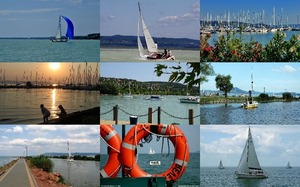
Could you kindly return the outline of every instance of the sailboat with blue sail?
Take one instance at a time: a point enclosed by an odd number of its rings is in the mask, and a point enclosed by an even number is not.
[[[59,15],[59,21],[57,31],[55,37],[50,40],[53,42],[67,42],[69,40],[74,38],[74,26],[72,22],[69,18],[65,17],[66,16]],[[66,37],[62,37],[61,32],[61,17],[66,21],[67,25]]]

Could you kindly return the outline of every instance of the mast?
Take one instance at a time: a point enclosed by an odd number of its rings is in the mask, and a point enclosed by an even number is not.
[[[61,15],[59,15],[59,21],[57,30],[56,37],[54,38],[59,39],[61,38]]]

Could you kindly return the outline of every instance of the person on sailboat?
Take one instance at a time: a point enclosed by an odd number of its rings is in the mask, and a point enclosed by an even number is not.
[[[56,115],[60,116],[59,117],[59,118],[63,118],[67,116],[67,114],[65,110],[62,105],[59,105],[58,108],[60,109],[61,113]]]
[[[166,58],[167,54],[167,49],[164,49],[164,51],[162,57],[162,58]]]
[[[41,112],[43,115],[43,120],[46,124],[48,121],[48,116],[49,118],[51,114],[50,111],[46,108],[45,108],[43,104],[40,105],[41,111]]]

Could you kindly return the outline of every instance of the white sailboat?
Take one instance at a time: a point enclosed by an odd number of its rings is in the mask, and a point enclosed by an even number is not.
[[[165,52],[164,54],[159,53],[157,44],[155,43],[145,23],[141,10],[140,3],[138,2],[139,17],[138,22],[137,40],[139,53],[141,58],[146,59],[160,59],[175,60],[175,57],[171,54],[170,50]],[[141,31],[140,29],[142,29],[146,44],[147,48],[147,53],[149,54],[145,54],[145,51],[141,41],[140,35]],[[141,26],[143,28],[140,28],[140,24]]]
[[[247,98],[245,103],[241,104],[241,107],[245,109],[257,108],[258,106],[258,102],[253,100],[252,94],[253,92],[253,75],[251,72],[251,90],[249,90],[249,94],[248,98]]]
[[[248,136],[243,152],[236,171],[235,172],[238,178],[258,179],[266,178],[268,177],[265,172],[264,172],[260,166],[256,153],[252,137],[251,132],[249,127],[248,134]]]
[[[68,149],[68,153],[67,162],[73,162],[74,160],[71,155],[71,153],[69,145],[69,140],[67,143]]]
[[[60,15],[59,14],[59,19],[57,31],[55,37],[50,40],[53,42],[67,42],[69,38],[70,39],[73,39],[74,37],[74,26],[70,19],[64,16]],[[67,26],[66,37],[62,37],[61,32],[61,17],[63,17],[67,24]]]
[[[286,167],[287,169],[291,169],[292,168],[290,164],[290,162],[288,162]]]
[[[225,166],[224,168],[223,164],[221,159],[218,167],[218,169],[225,169]]]
[[[155,154],[155,150],[150,147],[150,149],[148,153],[149,154]]]

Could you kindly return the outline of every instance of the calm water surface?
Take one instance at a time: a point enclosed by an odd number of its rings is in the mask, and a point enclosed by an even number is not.
[[[264,45],[268,43],[275,35],[275,33],[267,32],[269,33],[244,33],[240,36],[242,36],[242,40],[245,42],[249,42],[252,37],[254,41],[257,41],[263,44]],[[212,36],[209,40],[209,44],[212,45],[214,45],[214,40],[218,40],[218,37],[222,35],[226,35],[226,33],[218,33],[216,34],[212,34]],[[286,40],[289,40],[293,34],[298,35],[300,34],[300,32],[299,31],[287,31],[286,34]],[[241,35],[239,34],[237,32],[236,36],[238,37]]]
[[[274,102],[272,103],[259,103],[258,108],[252,109],[244,109],[240,107],[240,104],[230,104],[226,108],[224,104],[219,104],[201,105],[200,120],[201,124],[257,124],[280,125],[278,124],[287,125],[300,124],[300,102]]]
[[[188,109],[193,109],[195,116],[199,115],[200,108],[200,104],[196,104],[180,103],[179,99],[185,96],[162,96],[165,97],[161,100],[145,100],[145,98],[149,98],[151,96],[133,96],[133,98],[125,98],[121,96],[114,96],[100,95],[100,114],[106,113],[108,111],[112,110],[114,106],[118,105],[120,109],[124,110],[125,112],[119,110],[118,114],[119,116],[118,121],[129,121],[129,115],[127,113],[135,115],[143,115],[148,113],[148,108],[152,107],[153,112],[155,110],[160,106],[162,110],[166,111],[166,113],[162,112],[161,115],[161,123],[166,124],[176,123],[183,124],[188,124],[188,119],[178,119],[178,117],[183,118],[188,118]],[[100,116],[101,120],[113,120],[113,113],[112,112]],[[149,116],[138,117],[138,122],[147,122]],[[153,123],[157,123],[157,111],[153,115]],[[194,119],[194,124],[200,124],[199,117]]]
[[[84,161],[76,160],[72,163],[67,163],[67,159],[51,159],[54,163],[54,167],[53,171],[57,171],[58,172],[62,175],[64,179],[67,184],[72,185],[72,187],[99,187],[100,182],[99,171],[99,167],[100,163],[99,162],[91,161]]]
[[[66,42],[52,42],[47,39],[29,39],[31,40],[23,39],[0,39],[0,61],[3,62],[87,62],[100,62],[100,40],[73,40]]]
[[[137,48],[101,48],[101,52],[100,57],[102,62],[135,62],[150,61],[140,58]],[[175,62],[199,62],[200,60],[200,52],[197,50],[177,50],[173,49],[175,50],[171,50],[176,59]],[[167,61],[165,60],[155,60],[152,62]],[[173,62],[175,61],[171,61],[169,62]]]
[[[43,120],[40,108],[40,104],[44,104],[44,105],[51,113],[50,119],[59,117],[54,113],[60,113],[60,110],[58,109],[58,105],[63,105],[67,113],[70,113],[91,108],[95,107],[99,107],[100,97],[99,92],[95,91],[74,90],[56,89],[0,89],[0,123],[5,124],[10,124],[14,123],[23,124],[34,124],[43,122]]]
[[[2,156],[0,156],[0,167],[16,159],[16,157]]]
[[[221,187],[225,186],[236,187],[292,187],[299,186],[300,182],[300,167],[294,167],[291,169],[287,169],[284,167],[263,167],[264,171],[267,173],[268,177],[267,179],[237,179],[234,173],[236,169],[232,167],[228,167],[224,169],[220,169],[211,167],[200,167],[200,187]]]
[[[152,174],[156,174],[161,173],[168,169],[172,164],[173,162],[174,154],[170,154],[168,157],[164,157],[160,154],[139,154],[138,159],[138,165],[146,172]],[[198,153],[190,153],[190,159],[187,168],[185,172],[181,177],[175,184],[180,185],[194,185],[199,186],[200,176],[199,177],[200,158],[200,154]],[[100,168],[103,168],[107,161],[108,157],[108,155],[102,155],[101,153],[100,162]],[[152,160],[160,160],[162,165],[158,166],[153,166],[149,165],[149,161],[151,161]],[[121,170],[118,175],[118,177],[121,177]]]

